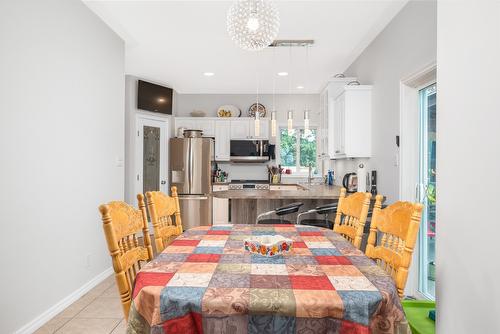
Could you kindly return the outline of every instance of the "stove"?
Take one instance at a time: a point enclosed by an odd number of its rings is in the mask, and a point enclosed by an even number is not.
[[[247,189],[256,190],[269,190],[269,181],[267,180],[232,180],[229,184],[229,190],[243,190]]]

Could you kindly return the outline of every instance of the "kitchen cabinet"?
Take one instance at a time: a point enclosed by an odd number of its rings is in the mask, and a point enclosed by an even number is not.
[[[227,120],[216,120],[215,123],[215,161],[230,161],[230,147],[231,125],[231,121]]]
[[[367,157],[371,157],[371,86],[368,85],[344,86],[338,95],[332,97],[333,101],[329,98],[329,103],[334,109],[329,111],[330,116],[333,111],[333,128],[329,128],[329,134],[333,139],[333,147],[329,146],[329,156],[334,159]]]
[[[250,133],[249,124],[249,120],[247,119],[236,119],[230,121],[230,139],[249,139]]]
[[[225,224],[229,223],[229,199],[223,198],[212,197],[213,201],[213,225]],[[225,191],[229,189],[228,185],[213,185],[213,192],[221,191]]]
[[[264,140],[269,139],[269,119],[265,118],[260,119],[260,133],[258,137],[255,133],[255,122],[254,118],[245,118],[243,119],[239,119],[231,120],[231,139],[237,140],[246,139],[260,139]]]
[[[371,157],[371,86],[367,85],[348,85],[348,83],[356,81],[356,77],[332,78],[320,94],[320,120],[318,150],[318,159],[335,159],[365,157]]]
[[[215,122],[213,118],[206,118],[184,117],[175,117],[175,133],[177,136],[177,130],[181,127],[188,129],[203,130],[203,137],[215,137]]]

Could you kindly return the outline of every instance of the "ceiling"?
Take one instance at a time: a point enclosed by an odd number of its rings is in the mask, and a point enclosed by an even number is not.
[[[192,93],[233,94],[256,93],[258,87],[260,93],[314,93],[318,93],[332,75],[343,72],[398,12],[406,4],[407,0],[364,1],[350,0],[344,1],[274,1],[280,14],[281,24],[278,39],[314,39],[315,43],[309,50],[309,61],[306,62],[306,48],[270,48],[256,52],[240,50],[230,39],[226,31],[226,13],[232,1],[84,1],[88,7],[104,20],[126,43],[126,73],[168,85],[183,94]],[[282,71],[288,72],[290,76],[280,77],[275,74]],[[214,72],[212,77],[204,76],[204,72]],[[303,89],[296,88],[304,85]]]

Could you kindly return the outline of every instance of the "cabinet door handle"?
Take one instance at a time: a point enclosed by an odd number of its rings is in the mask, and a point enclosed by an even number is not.
[[[338,150],[336,150],[335,153],[340,153],[340,151]]]

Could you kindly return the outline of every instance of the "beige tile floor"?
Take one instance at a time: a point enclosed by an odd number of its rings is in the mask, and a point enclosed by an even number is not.
[[[34,333],[41,334],[63,333],[70,334],[90,333],[93,334],[122,334],[126,332],[126,324],[124,320],[118,292],[113,274],[60,313]]]

